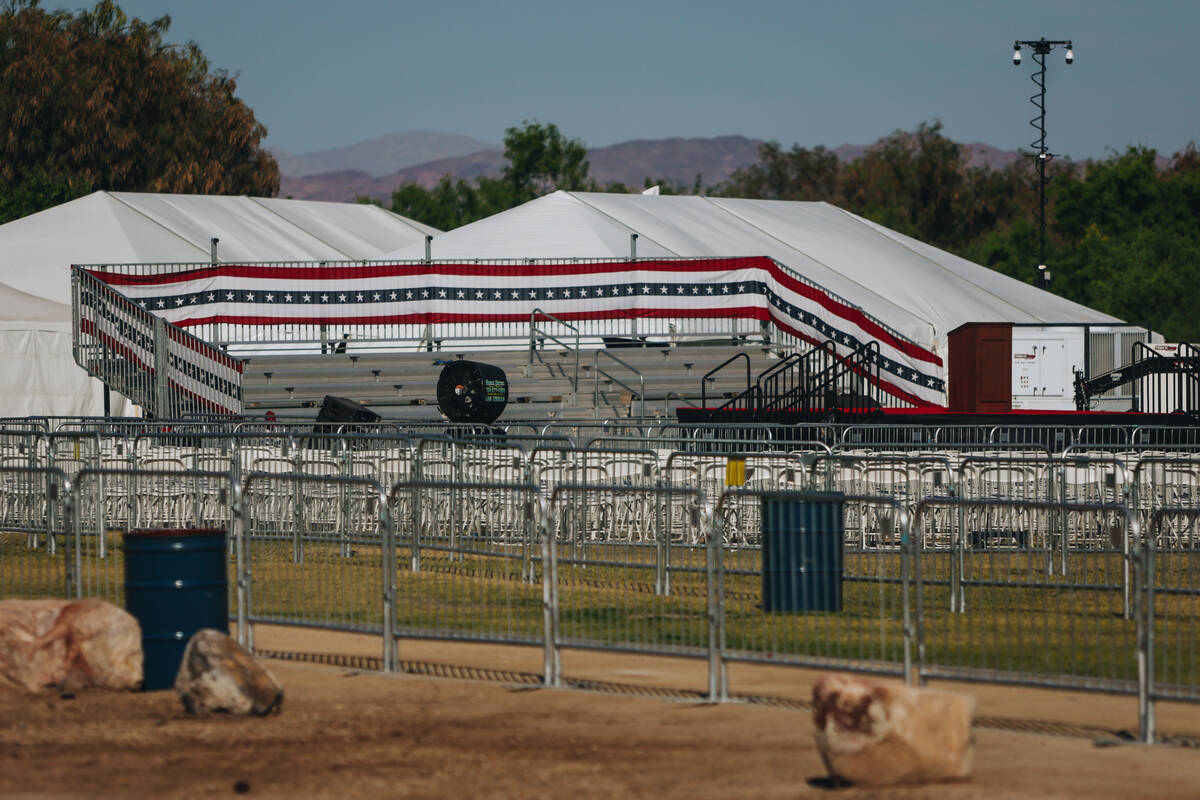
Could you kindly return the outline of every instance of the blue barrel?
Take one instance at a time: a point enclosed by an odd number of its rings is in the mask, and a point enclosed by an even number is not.
[[[187,644],[193,634],[204,627],[228,633],[228,590],[225,531],[218,529],[161,529],[134,531],[124,537],[126,610],[136,618],[141,628],[144,657],[144,691],[172,688]]]
[[[843,502],[839,493],[829,493],[827,501],[800,500],[786,492],[762,495],[762,609],[766,612],[816,611],[839,612],[842,608],[843,548]]]

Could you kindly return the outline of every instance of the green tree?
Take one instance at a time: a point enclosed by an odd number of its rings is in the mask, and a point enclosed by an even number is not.
[[[759,146],[759,162],[736,171],[718,191],[723,196],[767,199],[838,202],[840,198],[841,165],[836,154],[822,146],[810,150],[794,144],[790,151],[785,152],[778,142],[771,141]]]
[[[930,243],[945,247],[958,242],[963,236],[965,217],[963,200],[967,186],[967,155],[962,146],[941,134],[941,122],[923,123],[913,132],[896,131],[845,168],[842,181],[842,198],[847,208],[882,224]]]
[[[508,128],[504,140],[507,163],[500,178],[481,177],[472,182],[444,175],[434,187],[428,189],[416,183],[402,184],[393,191],[391,211],[444,230],[450,230],[505,210],[555,190],[594,190],[596,186],[589,176],[585,145],[582,141],[566,139],[555,125],[526,121],[523,126]]]
[[[1171,341],[1200,342],[1200,317],[1195,313],[1200,304],[1200,237],[1184,236],[1169,228],[1155,227],[1138,228],[1117,236],[1105,236],[1097,225],[1088,227],[1076,251],[1077,269],[1086,270],[1087,278],[1080,300],[1097,309],[1131,322],[1144,324],[1162,333]]]
[[[275,160],[259,146],[267,131],[235,94],[236,81],[222,70],[213,70],[195,42],[180,46],[163,43],[171,19],[166,16],[149,22],[127,17],[114,0],[103,0],[90,9],[76,13],[42,10],[37,0],[5,0],[0,7],[0,193],[24,198],[19,205],[5,204],[4,213],[40,208],[93,189],[162,192],[275,195],[280,179]]]
[[[502,173],[504,181],[509,185],[518,203],[558,190],[580,191],[594,187],[588,175],[589,164],[586,158],[586,146],[580,139],[567,139],[552,122],[546,124],[526,120],[521,127],[511,127],[506,130],[504,155],[508,162]]]
[[[514,206],[512,190],[508,184],[498,179],[485,177],[472,182],[461,179],[456,181],[446,174],[431,190],[415,183],[407,183],[397,187],[392,196],[391,211],[442,230],[449,230],[489,216]]]

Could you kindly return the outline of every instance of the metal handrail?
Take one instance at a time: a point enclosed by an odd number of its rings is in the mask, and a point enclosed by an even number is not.
[[[727,359],[704,375],[701,382],[701,408],[707,408],[706,393],[706,388],[708,379],[726,366],[739,358],[744,358],[746,362],[746,387],[745,391],[749,392],[751,388],[751,363],[748,354],[740,352]]]
[[[607,350],[596,350],[593,359],[593,407],[594,415],[598,417],[599,405],[598,381],[601,371],[598,366],[599,356],[603,355],[623,366],[638,377],[640,388],[638,395],[640,411],[639,417],[645,417],[645,377],[640,371]],[[605,377],[621,386],[632,393],[633,389],[622,381],[604,372]]]
[[[573,394],[577,396],[579,389],[578,382],[579,374],[580,333],[578,328],[539,308],[534,308],[530,314],[530,327],[528,349],[527,377],[532,377],[536,341],[535,336],[539,334],[546,339],[550,340],[574,354],[574,373],[571,381]],[[575,333],[575,344],[573,348],[555,336],[536,326],[536,318],[539,314],[543,317],[564,326]]]

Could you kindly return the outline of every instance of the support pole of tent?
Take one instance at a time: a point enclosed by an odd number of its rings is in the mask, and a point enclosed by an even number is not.
[[[210,266],[215,267],[218,265],[218,249],[219,237],[210,237]],[[214,324],[214,336],[219,336],[219,335]],[[225,332],[228,334],[228,327]],[[223,323],[227,326],[228,326],[228,323]]]
[[[425,261],[427,265],[431,263],[431,244],[433,237],[432,235],[425,235]]]
[[[106,420],[111,417],[111,402],[110,389],[107,383],[104,383],[103,400],[103,412]]]
[[[630,259],[633,263],[637,261],[637,240],[639,236],[637,233],[630,233]],[[636,345],[638,333],[637,326],[637,316],[631,316],[631,336],[634,344]]]

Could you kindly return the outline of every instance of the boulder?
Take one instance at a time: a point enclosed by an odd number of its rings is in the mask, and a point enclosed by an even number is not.
[[[175,684],[176,691],[186,711],[191,714],[220,713],[263,716],[280,711],[283,699],[283,689],[273,676],[246,650],[226,634],[212,629],[202,629],[193,635],[185,650]]]
[[[907,687],[843,674],[820,675],[813,689],[813,715],[818,749],[831,776],[855,784],[873,786],[961,779],[970,777],[973,752],[971,728],[975,710],[975,698],[957,693]]]
[[[35,693],[52,687],[71,691],[94,687],[126,690],[139,688],[143,679],[143,656],[140,628],[135,618],[111,603],[93,598],[77,600],[0,600],[0,682]]]

